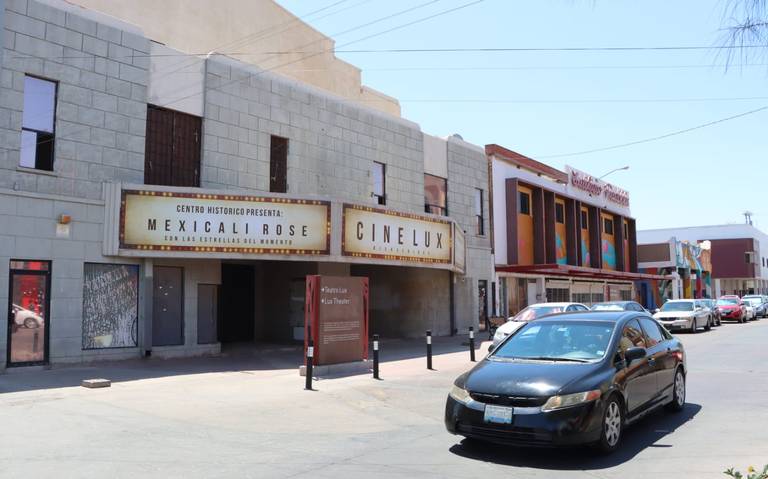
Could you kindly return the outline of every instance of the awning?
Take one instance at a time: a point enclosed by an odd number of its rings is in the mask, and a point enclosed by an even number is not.
[[[518,273],[559,276],[609,280],[638,281],[647,280],[671,280],[674,276],[608,270],[588,267],[558,264],[539,264],[535,265],[496,265],[496,272]]]

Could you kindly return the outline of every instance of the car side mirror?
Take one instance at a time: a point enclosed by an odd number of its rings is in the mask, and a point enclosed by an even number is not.
[[[627,363],[628,364],[635,360],[645,358],[647,354],[646,349],[641,347],[634,347],[626,350],[624,356]]]
[[[660,312],[660,308],[655,308],[654,311],[654,313],[658,313]]]

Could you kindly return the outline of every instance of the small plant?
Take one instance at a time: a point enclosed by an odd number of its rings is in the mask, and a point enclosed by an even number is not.
[[[724,474],[734,479],[768,479],[768,465],[766,465],[761,472],[757,472],[753,466],[749,466],[747,470],[747,476],[743,475],[742,473],[731,468],[725,471],[724,470]]]

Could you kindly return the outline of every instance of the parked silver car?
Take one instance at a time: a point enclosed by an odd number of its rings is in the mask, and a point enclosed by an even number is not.
[[[686,330],[692,333],[696,333],[699,327],[703,327],[707,332],[711,329],[713,322],[712,312],[708,310],[701,305],[696,305],[697,301],[692,299],[683,299],[681,300],[671,300],[666,302],[661,308],[656,310],[654,317],[669,330]]]
[[[506,323],[498,327],[493,337],[493,342],[489,349],[493,349],[507,337],[526,323],[532,320],[546,315],[566,312],[589,311],[588,307],[580,303],[555,302],[549,303],[542,303],[531,305],[525,308],[513,317],[508,318]]]

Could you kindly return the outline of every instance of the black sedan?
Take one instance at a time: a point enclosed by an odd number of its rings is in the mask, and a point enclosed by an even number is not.
[[[600,312],[590,311],[549,316],[527,323],[510,336],[473,369],[457,378],[447,400],[445,412],[445,425],[450,433],[487,441],[522,446],[558,446],[593,444],[606,453],[619,447],[624,427],[662,406],[672,411],[681,411],[685,403],[686,381],[686,360],[682,344],[648,315],[635,312]]]

